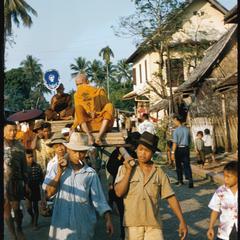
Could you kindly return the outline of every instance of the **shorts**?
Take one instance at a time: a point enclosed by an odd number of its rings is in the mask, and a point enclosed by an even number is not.
[[[211,146],[206,146],[205,148],[204,146],[204,151],[205,155],[212,154],[213,153],[212,148]]]
[[[6,195],[9,201],[17,201],[24,200],[24,184],[22,180],[18,180],[10,179],[6,185]]]
[[[26,198],[30,201],[40,201],[41,199],[40,186],[36,184],[29,184],[30,192],[31,193],[27,195]]]
[[[162,229],[158,228],[155,228],[148,226],[144,227],[125,227],[125,240],[164,240]]]

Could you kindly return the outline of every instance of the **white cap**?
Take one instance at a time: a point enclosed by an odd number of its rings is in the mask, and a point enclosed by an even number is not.
[[[70,128],[62,128],[61,133],[62,134],[70,133]]]

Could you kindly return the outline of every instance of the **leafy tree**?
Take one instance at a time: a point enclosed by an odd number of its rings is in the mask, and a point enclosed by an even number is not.
[[[111,101],[115,107],[122,110],[133,111],[134,104],[134,100],[122,101],[122,97],[130,91],[132,90],[132,83],[125,84],[125,85],[115,80],[111,80],[110,83],[111,92],[110,93],[110,97]]]
[[[90,62],[88,61],[83,57],[79,57],[75,59],[76,63],[75,64],[71,64],[70,67],[72,71],[75,71],[70,75],[73,77],[74,77],[79,73],[85,73],[87,74],[89,70],[89,66]]]
[[[24,109],[24,100],[28,98],[30,94],[29,91],[28,82],[26,81],[26,77],[24,72],[22,68],[18,68],[16,69],[12,69],[6,72],[5,74],[4,95],[7,96],[7,100],[4,103],[5,107],[6,107],[12,110],[18,111]]]
[[[105,46],[107,47],[101,49],[99,53],[99,56],[102,56],[103,60],[105,61],[106,71],[107,84],[107,88],[108,98],[110,97],[109,92],[109,68],[111,57],[115,57],[114,56],[113,52],[109,46]]]
[[[41,68],[42,64],[38,63],[38,60],[31,56],[27,56],[27,58],[20,63],[21,67],[16,69],[12,69],[6,72],[5,74],[4,95],[8,96],[5,102],[6,107],[13,110],[17,111],[25,109],[29,109],[38,108],[44,110],[49,105],[45,98],[43,94],[52,92],[45,86],[43,79],[43,74]]]
[[[117,81],[124,84],[124,87],[126,83],[131,82],[132,78],[132,69],[130,65],[131,64],[127,64],[125,59],[121,59],[123,60],[119,60],[116,66],[117,71],[116,75]]]
[[[168,94],[167,93],[166,84],[162,76],[163,76],[162,72],[164,64],[163,57],[164,53],[167,52],[171,38],[172,34],[176,32],[180,27],[182,22],[181,19],[177,18],[177,14],[184,6],[183,1],[177,0],[134,0],[134,2],[136,9],[135,13],[127,17],[120,18],[120,23],[118,29],[114,29],[116,35],[121,36],[129,36],[134,38],[136,42],[144,41],[139,47],[143,51],[153,51],[158,53],[159,57],[157,62],[158,66],[158,72],[156,72],[155,77],[158,81],[157,82],[157,86],[149,81],[148,84],[159,97],[163,99],[167,98]]]
[[[95,83],[98,87],[104,87],[104,83],[105,77],[104,68],[102,62],[98,60],[95,59],[90,63],[89,68],[89,77],[90,81]]]
[[[44,99],[42,97],[43,94],[46,93],[51,93],[51,91],[45,86],[43,78],[43,73],[41,68],[42,66],[39,62],[39,60],[30,55],[28,55],[25,60],[23,60],[20,64],[25,74],[27,80],[29,84],[28,83],[28,88],[30,88],[29,93],[30,95],[31,91],[31,89],[34,93],[33,95],[32,93],[32,98],[36,98],[35,105],[36,108],[40,106],[38,105],[41,105],[42,100],[44,103]]]
[[[22,0],[4,0],[4,27],[5,37],[12,34],[12,27],[13,23],[17,25],[18,28],[20,24],[21,21],[23,25],[27,27],[31,27],[32,23],[32,21],[31,14],[37,17],[37,13],[26,1]]]

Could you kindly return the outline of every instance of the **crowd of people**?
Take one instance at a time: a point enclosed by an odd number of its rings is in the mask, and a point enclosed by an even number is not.
[[[171,186],[170,180],[161,167],[153,162],[153,156],[158,150],[159,138],[156,134],[155,124],[151,122],[147,113],[143,113],[141,122],[135,125],[135,131],[127,125],[128,135],[126,141],[127,147],[116,147],[112,152],[107,162],[106,169],[113,178],[109,186],[108,200],[104,194],[102,183],[98,175],[101,165],[97,164],[98,155],[97,150],[101,143],[103,134],[113,126],[113,107],[106,98],[105,93],[90,87],[85,75],[79,74],[76,79],[77,90],[75,96],[75,117],[72,124],[68,124],[59,131],[53,133],[50,122],[41,120],[29,121],[27,129],[23,132],[16,122],[6,120],[4,126],[4,220],[13,239],[26,239],[22,227],[23,213],[20,206],[24,200],[30,218],[33,229],[38,229],[39,212],[51,215],[51,223],[49,231],[49,239],[54,240],[69,239],[92,240],[94,235],[98,216],[104,216],[106,231],[110,236],[117,226],[113,226],[111,215],[114,202],[117,205],[120,223],[120,239],[131,240],[164,240],[160,208],[160,200],[165,199],[179,221],[179,240],[187,239],[188,229],[178,199]],[[236,240],[238,226],[237,189],[237,161],[232,161],[224,167],[224,185],[219,187],[209,203],[209,207],[212,211],[210,218],[209,228],[206,234],[209,240],[215,239],[214,225],[220,214],[220,222],[216,239]],[[175,126],[172,139],[168,143],[168,151],[171,164],[176,165],[177,181],[178,186],[183,185],[183,174],[188,181],[189,188],[193,188],[194,184],[190,162],[190,131],[183,123],[181,116],[177,115],[172,118]],[[212,142],[210,131],[205,129],[205,140],[203,140],[203,132],[197,132],[196,148],[199,158],[199,163],[204,164],[206,155],[210,155],[215,160],[212,148]],[[49,116],[67,117],[62,113],[58,116],[52,110],[48,109]],[[48,200],[53,203],[53,211],[49,213]],[[97,137],[93,136],[92,131],[98,131]]]

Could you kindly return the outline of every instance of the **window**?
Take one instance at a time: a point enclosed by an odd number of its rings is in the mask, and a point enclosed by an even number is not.
[[[148,81],[147,68],[147,60],[145,60],[145,75],[146,83]]]
[[[184,82],[183,61],[183,59],[170,59],[169,61],[170,65],[170,69],[169,70],[168,61],[166,61],[167,65],[167,70],[169,74],[166,75],[168,75],[168,79],[167,86],[170,87],[170,81],[171,79],[172,87],[177,87]]]
[[[134,67],[132,71],[133,81],[133,85],[136,85],[136,69]]]
[[[141,64],[139,64],[139,71],[140,79],[140,83],[142,83],[142,77]]]

